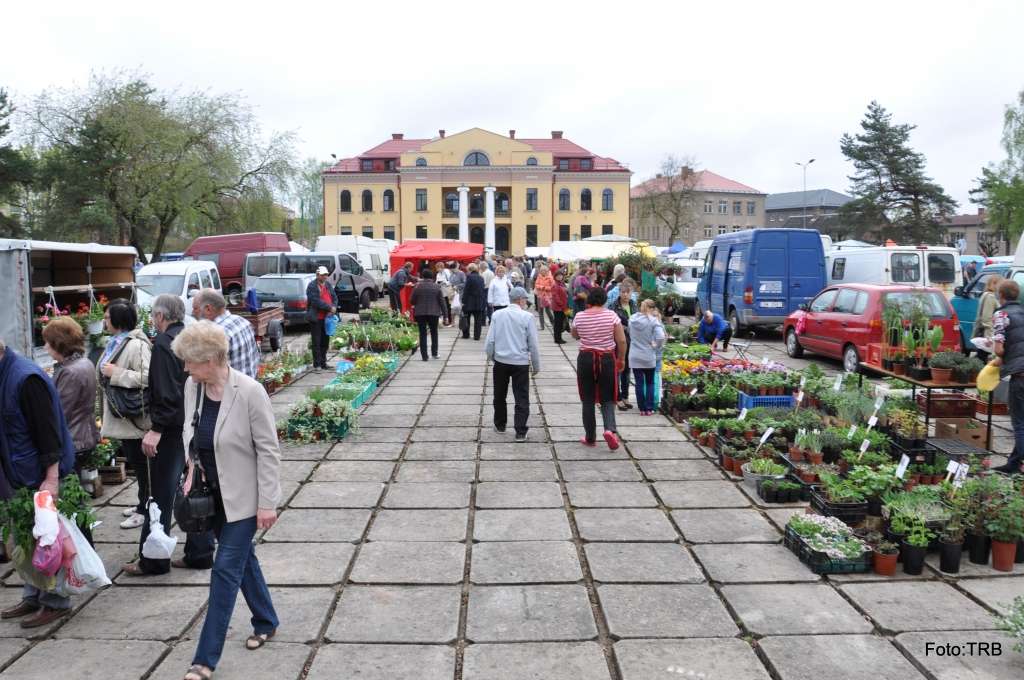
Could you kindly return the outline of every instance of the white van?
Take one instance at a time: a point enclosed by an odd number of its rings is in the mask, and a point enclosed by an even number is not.
[[[692,259],[673,259],[668,261],[675,270],[672,283],[657,280],[657,288],[660,293],[671,292],[680,296],[683,301],[683,310],[692,312],[695,308],[697,293],[697,287],[704,265],[704,261]]]
[[[246,256],[244,268],[245,284],[247,290],[256,286],[259,277],[268,274],[315,274],[318,267],[325,266],[329,272],[329,279],[332,285],[337,285],[338,279],[342,272],[352,275],[358,293],[361,306],[366,309],[379,295],[375,279],[369,275],[358,261],[346,253],[334,251],[304,253],[286,252],[261,252],[251,253]]]
[[[186,321],[191,321],[191,298],[203,288],[212,288],[222,293],[222,284],[216,264],[203,260],[180,260],[168,262],[159,262],[143,266],[136,274],[136,302],[141,307],[151,307],[154,299],[161,294],[170,294],[178,296],[184,301],[186,313]]]
[[[386,285],[390,278],[389,273],[389,257],[390,251],[394,246],[389,246],[387,239],[373,239],[365,236],[341,235],[326,235],[318,237],[316,245],[316,252],[335,251],[347,253],[362,265],[363,269],[376,281],[378,293],[383,293]]]
[[[863,283],[883,285],[914,285],[938,288],[948,297],[952,297],[959,274],[959,254],[955,248],[924,246],[879,246],[875,247],[826,251],[826,265],[829,285],[840,283]]]

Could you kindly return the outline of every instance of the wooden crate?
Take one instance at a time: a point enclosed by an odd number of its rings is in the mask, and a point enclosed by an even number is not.
[[[111,466],[99,466],[98,471],[104,484],[116,485],[124,483],[127,478],[125,462],[119,461]]]

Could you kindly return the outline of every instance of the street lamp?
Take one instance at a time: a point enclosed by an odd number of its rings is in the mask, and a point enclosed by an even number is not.
[[[802,168],[803,174],[803,190],[802,201],[803,205],[802,214],[802,228],[807,229],[806,220],[806,179],[807,167],[815,161],[814,157],[803,163],[798,162],[794,163]]]

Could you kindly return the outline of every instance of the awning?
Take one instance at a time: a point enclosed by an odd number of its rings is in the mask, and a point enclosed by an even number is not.
[[[482,257],[485,249],[482,244],[471,243],[455,240],[422,240],[418,239],[401,243],[390,252],[390,271],[395,272],[407,262],[412,262],[417,269],[421,261],[428,260],[432,263],[438,261],[456,261],[463,264],[467,264]]]

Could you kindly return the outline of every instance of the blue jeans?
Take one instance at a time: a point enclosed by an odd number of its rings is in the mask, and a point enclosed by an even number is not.
[[[1009,382],[1008,401],[1015,446],[1007,462],[1006,471],[1013,473],[1019,473],[1024,462],[1024,377],[1013,376]]]
[[[636,397],[639,410],[653,412],[655,408],[654,380],[655,368],[633,368],[633,372],[635,385]]]
[[[269,592],[255,553],[253,542],[256,529],[256,517],[250,517],[239,521],[218,523],[214,531],[217,535],[218,545],[211,575],[208,609],[193,662],[214,670],[219,662],[238,593],[240,589],[252,614],[251,623],[255,634],[268,634],[274,632],[279,623]]]
[[[44,592],[33,586],[28,584],[23,584],[22,600],[38,606],[43,606],[52,609],[63,610],[71,608],[71,599],[52,592]]]

